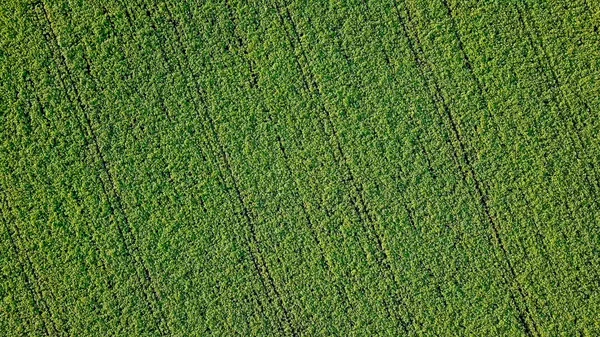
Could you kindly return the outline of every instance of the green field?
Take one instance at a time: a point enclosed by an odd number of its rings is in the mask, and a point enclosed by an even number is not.
[[[4,0],[0,6],[0,336],[600,336],[600,2],[593,0],[514,0],[498,1],[452,0],[244,1],[150,0]]]

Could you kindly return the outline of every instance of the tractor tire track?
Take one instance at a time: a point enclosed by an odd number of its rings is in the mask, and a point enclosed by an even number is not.
[[[392,178],[396,186],[399,193],[402,206],[407,214],[410,226],[421,242],[424,241],[415,223],[413,213],[409,208],[405,195],[404,196],[405,191],[400,190],[400,180],[407,175],[402,166],[399,167],[401,175],[393,174]],[[422,152],[424,153],[427,165],[428,172],[432,179],[436,179],[436,175],[432,168],[430,159],[427,151],[422,143],[422,139],[419,133],[417,136],[417,145]],[[391,64],[391,58],[380,40],[381,49],[384,55],[388,70],[392,71]],[[448,303],[446,298],[441,290],[439,283],[436,283],[436,288],[437,296],[442,300],[444,307],[448,308]],[[430,275],[430,278],[434,283],[436,279],[432,270],[432,269],[421,260],[420,263],[423,269]],[[364,13],[368,16],[368,20],[372,20],[369,6],[366,0],[362,0],[362,3],[366,10]],[[381,151],[381,156],[388,165],[392,166],[391,161],[385,153]],[[348,68],[352,68],[351,59],[348,55],[344,55]],[[378,139],[382,139],[377,129],[376,128],[374,131]],[[411,125],[415,126],[412,116],[409,116],[409,120]],[[396,77],[394,77],[394,82],[398,83]]]
[[[103,256],[98,243],[92,231],[86,233],[89,240],[96,256],[98,257],[101,262],[100,266],[102,270],[102,275],[110,275],[107,261]],[[28,82],[29,86],[34,94],[34,97],[39,107],[41,116],[44,116],[48,129],[50,126],[50,122],[46,117],[45,119],[46,114],[45,109],[38,95],[34,84],[31,78],[28,77],[26,80]],[[122,311],[122,307],[119,302],[114,292],[114,286],[112,278],[108,277],[104,278],[107,287],[111,295],[112,299],[117,305],[117,311],[118,309],[117,317],[121,317]]]
[[[48,324],[43,316],[43,312],[48,313],[50,324],[56,334],[63,334],[56,326],[65,326],[66,333],[69,335],[69,329],[65,324],[65,320],[60,317],[60,310],[52,310],[43,292],[46,292],[50,302],[57,303],[52,287],[48,287],[41,277],[32,258],[30,253],[23,247],[21,257],[21,250],[18,246],[24,246],[25,241],[16,223],[14,224],[13,232],[8,228],[8,221],[4,209],[9,210],[10,206],[7,193],[4,188],[0,185],[0,194],[5,194],[6,197],[0,205],[0,210],[5,221],[5,227],[9,236],[12,248],[16,252],[18,263],[26,281],[26,286],[32,294],[35,306],[39,309],[41,306],[44,311],[39,311],[40,317],[44,323],[44,328],[45,332],[49,332]],[[28,274],[21,258],[25,260],[27,264],[27,268],[31,274],[31,278]],[[31,83],[28,77],[24,79],[25,83],[25,89]],[[29,100],[29,107],[33,110],[32,104]],[[28,118],[31,118],[31,113],[27,112]],[[46,285],[46,290],[44,290],[43,283]],[[28,131],[25,136],[29,136]],[[30,123],[29,127],[33,126]],[[18,98],[19,92],[16,98]]]
[[[517,4],[514,6],[518,13],[517,17],[523,29],[528,34],[528,41],[532,49],[541,51],[541,58],[537,52],[536,59],[540,73],[545,75],[547,82],[550,82],[554,85],[548,88],[553,92],[557,90],[563,103],[572,111],[577,110],[568,101],[559,78],[550,61],[544,64],[542,60],[551,60],[543,44],[539,38],[539,31],[535,24],[535,22],[530,16],[529,20],[531,28],[528,28],[525,20],[524,13],[528,11],[527,2],[523,1],[525,11]],[[574,118],[567,118],[568,112],[560,120],[563,127],[568,130],[564,120],[570,121],[571,128],[576,137],[575,140],[569,132],[569,139],[574,146],[578,145],[584,155],[588,153],[585,148],[583,139],[579,131],[582,129],[578,124]],[[592,192],[594,195],[592,199],[598,208],[598,190],[600,189],[599,180],[599,176],[593,161],[586,155],[587,166],[592,170],[593,176],[593,184],[586,169],[584,172],[584,177],[588,185],[592,187]],[[589,114],[592,112],[587,102],[585,102],[577,92],[573,92],[576,97],[584,107]],[[553,93],[552,99],[559,111],[563,110],[559,101]],[[579,151],[574,151],[578,161],[583,161],[580,157]]]
[[[587,170],[584,167],[584,178],[588,186],[592,186],[590,192],[594,195],[590,198],[597,208],[599,204],[596,196],[598,195],[596,186],[598,185],[598,175],[592,160],[587,156],[582,159],[579,152],[586,154],[590,151],[585,151],[582,139],[575,122],[562,113],[559,119],[563,128],[567,130],[570,128],[565,123],[564,119],[570,120],[572,129],[578,139],[574,139],[571,132],[568,132],[568,138],[574,147],[580,147],[580,152],[576,148],[573,152],[577,161],[585,163],[588,162],[586,166],[590,166],[593,171],[594,178],[592,180],[597,184],[593,184],[589,177]],[[536,57],[536,61],[540,74],[543,74],[547,81],[553,83],[553,87],[548,88],[553,92],[558,90],[563,103],[573,110],[567,100],[557,75],[551,65],[544,65],[540,57]],[[524,16],[524,12],[519,6],[515,6],[518,20],[521,25],[522,31],[527,34],[527,40],[532,50],[536,51],[536,45],[533,40],[533,34],[527,26]],[[563,111],[561,103],[553,93],[551,100],[559,112]],[[547,60],[548,56],[540,41],[538,46],[544,56]],[[598,268],[593,268],[596,279],[600,279],[597,272]],[[550,71],[550,77],[548,77],[548,72],[543,69],[545,68]],[[568,208],[568,199],[564,203]],[[574,221],[580,218],[573,218]]]
[[[156,89],[156,94],[160,108],[169,122],[173,122],[176,116],[170,112],[165,102],[162,94]],[[123,44],[125,44],[125,40],[121,34],[116,34],[113,36],[120,38],[121,42],[119,45],[119,49],[123,55],[122,59],[130,70],[135,69],[131,65],[126,55]],[[110,15],[106,7],[101,5],[101,7],[103,14],[109,23],[112,32],[116,32],[114,24],[110,18]],[[174,179],[172,170],[167,169],[168,179],[173,188],[174,192],[178,190],[174,184],[173,186]],[[205,204],[204,198],[200,195],[197,195],[201,207],[204,213],[208,213]],[[159,142],[158,147],[161,152],[161,158],[165,167],[168,167],[166,159]],[[142,97],[147,98],[147,96],[139,90],[135,91]],[[139,140],[137,135],[133,134],[135,140]],[[163,53],[163,59],[167,59]],[[131,37],[135,40],[132,32]],[[165,52],[161,47],[161,51]],[[125,13],[127,10],[125,7]],[[131,25],[131,20],[129,20],[129,21]],[[170,72],[173,71],[169,69]]]
[[[23,241],[15,223],[14,231],[10,230],[8,224],[9,222],[5,214],[5,207],[8,207],[7,201],[2,198],[2,205],[0,205],[0,211],[5,229],[7,232],[11,246],[17,258],[17,262],[27,288],[32,298],[34,309],[42,322],[45,336],[51,336],[49,329],[53,330],[53,334],[58,334],[59,332],[53,319],[50,319],[50,325],[44,317],[42,310],[48,313],[51,318],[52,314],[42,294],[36,290],[35,281],[35,273],[33,281],[25,271],[25,267],[20,257],[24,257],[27,262],[28,269],[33,270],[34,267],[30,258],[26,251],[21,252],[17,244],[16,244],[14,236],[16,236],[21,243]],[[4,195],[4,191],[1,191]]]
[[[275,130],[275,135],[279,150],[283,157],[285,169],[293,182],[295,198],[298,200],[302,210],[303,216],[308,225],[309,230],[314,241],[317,245],[321,262],[324,266],[325,265],[331,282],[336,275],[334,271],[330,260],[326,258],[324,246],[316,231],[316,227],[311,219],[304,197],[300,191],[299,185],[293,171],[290,166],[290,160],[279,132]],[[246,45],[237,33],[237,28],[239,24],[234,15],[228,0],[224,0],[228,10],[229,18],[233,25],[232,35],[237,43],[237,48],[243,52],[243,57],[250,73],[251,81],[251,88],[258,93],[262,102],[262,110],[266,112],[268,121],[276,130],[278,124],[273,118],[272,109],[269,108],[264,97],[263,92],[258,85],[258,81],[259,75],[256,71],[252,60],[249,55]],[[350,300],[348,292],[344,289],[344,293],[342,296],[342,288],[337,282],[333,283],[338,295],[344,302],[344,307],[347,317],[350,317],[349,307],[350,305]]]
[[[547,239],[545,235],[541,231],[539,223],[536,219],[535,213],[525,193],[521,190],[521,199],[523,200],[528,213],[532,215],[531,219],[536,229],[536,237],[542,250],[542,254],[557,284],[561,281],[558,276],[555,266],[558,264],[554,260],[549,252],[548,248]]]
[[[480,181],[477,177],[468,155],[466,147],[459,132],[457,123],[451,113],[448,105],[445,100],[438,83],[432,75],[433,86],[435,95],[439,98],[433,100],[439,112],[439,104],[441,103],[442,109],[451,126],[452,133],[459,146],[459,151],[466,166],[466,172],[462,172],[464,181],[468,186],[467,172],[472,178],[479,203],[483,210],[486,217],[487,221],[491,226],[494,240],[502,252],[504,261],[507,265],[509,273],[515,283],[522,300],[525,304],[524,309],[526,316],[521,312],[519,315],[519,321],[527,323],[527,318],[531,319],[531,324],[525,324],[524,328],[527,335],[538,335],[537,326],[527,305],[525,293],[517,279],[516,273],[510,259],[506,248],[488,204],[487,195],[483,193]],[[410,49],[417,58],[415,50],[419,50],[419,54],[424,55],[420,46],[421,44],[416,33],[415,34],[416,45],[412,45],[406,24],[401,17],[398,7],[396,7],[399,19],[407,38],[412,46]],[[511,284],[504,273],[502,273],[503,278],[507,286]],[[422,67],[426,67],[427,62],[416,62]],[[408,20],[412,21],[407,7],[406,9]],[[513,295],[511,293],[515,307],[518,307]],[[453,150],[456,154],[457,150],[453,146]],[[426,78],[423,72],[422,76]],[[460,156],[457,152],[456,156]]]
[[[114,178],[109,169],[106,161],[102,153],[91,121],[80,94],[76,86],[63,54],[49,16],[45,3],[41,0],[37,4],[50,30],[48,33],[51,36],[44,35],[47,39],[49,46],[54,45],[60,57],[58,62],[62,65],[76,99],[76,101],[71,101],[74,106],[78,107],[82,114],[84,120],[82,133],[92,139],[91,144],[84,137],[84,142],[93,147],[96,156],[99,160],[103,170],[108,179],[108,188],[105,186],[104,179],[102,184],[103,192],[109,199],[112,193],[116,207],[124,218],[125,230],[117,223],[116,224],[119,234],[123,242],[126,254],[131,260],[136,270],[135,274],[148,308],[155,321],[158,330],[161,335],[167,335],[161,326],[161,322],[164,322],[164,318],[151,303],[142,281],[137,271],[139,267],[142,271],[146,285],[149,287],[157,306],[160,300],[159,296],[153,285],[153,281],[149,271],[143,258],[139,257],[140,254],[135,237],[132,232],[130,223],[122,205],[121,198],[115,186]],[[109,201],[109,208],[112,214],[116,216],[115,209]],[[59,76],[66,93],[68,90],[62,76]],[[91,79],[91,74],[87,74]]]
[[[169,122],[174,122],[176,115],[170,112],[164,100],[164,96],[156,89],[159,106]],[[132,70],[135,69],[131,65],[126,55],[127,55],[123,47],[125,40],[122,34],[116,34],[113,36],[120,38],[122,43],[118,45],[122,55],[123,55],[122,59],[127,64],[127,68]],[[111,32],[118,32],[114,25],[109,13],[105,6],[101,5],[101,7],[103,14],[106,18],[111,28]],[[170,74],[174,71],[167,59],[166,54],[160,43],[161,56],[167,65],[167,69]],[[133,27],[133,23],[126,7],[125,7],[123,12],[125,13],[130,29],[132,39],[135,40],[133,30],[130,28]],[[201,207],[204,213],[208,213],[204,199],[201,195],[197,195]],[[167,170],[169,182],[173,185],[173,175],[171,170]],[[161,150],[164,167],[168,167],[162,149],[159,142],[158,146]],[[146,95],[138,90],[135,91],[142,97],[146,98]],[[160,40],[158,33],[154,27],[153,31],[155,36]],[[178,190],[174,185],[173,188],[176,192]],[[180,65],[179,69],[182,74],[183,72]],[[137,135],[134,134],[134,138],[138,140]],[[202,155],[205,162],[206,158]],[[141,48],[138,44],[138,50]],[[148,11],[145,12],[148,16]]]
[[[446,13],[450,20],[452,30],[458,43],[458,47],[462,56],[464,65],[467,69],[469,74],[477,89],[477,93],[480,99],[482,105],[488,113],[488,116],[492,117],[495,123],[494,127],[497,135],[501,134],[499,129],[497,120],[495,116],[489,108],[490,105],[484,93],[483,84],[475,72],[472,63],[462,40],[460,32],[458,28],[452,8],[448,2],[448,0],[441,0],[446,10]],[[534,219],[535,230],[534,234],[539,238],[541,238],[541,243],[542,255],[546,260],[554,278],[555,282],[559,283],[560,281],[550,257],[545,240],[540,227]],[[519,188],[518,189],[521,193],[529,212],[531,212],[529,205],[525,199],[525,195],[523,190]],[[501,139],[500,145],[506,152],[507,148],[505,141]],[[512,209],[509,205],[508,210]]]
[[[222,171],[218,162],[216,151],[213,147],[204,141],[202,141],[202,146],[211,149],[213,156],[217,163],[213,163],[219,172],[219,179],[221,184],[230,198],[230,202],[236,198],[231,194],[230,188],[225,181],[225,175]],[[252,262],[260,278],[262,274],[259,273],[260,268],[258,266],[259,264],[255,257],[252,249],[247,240],[245,242],[246,248],[251,255]],[[199,117],[202,118],[198,104],[192,95],[191,99],[194,105],[195,110]],[[260,280],[263,288],[268,297],[269,291],[262,277]],[[178,65],[180,73],[185,76],[186,72],[183,70],[182,66],[178,61]],[[281,322],[278,321],[278,327],[283,336],[285,333],[283,327],[281,326]],[[262,303],[260,303],[261,310],[261,314],[267,317]],[[241,217],[242,215],[236,210],[234,205],[231,204],[234,213]],[[194,75],[191,69],[188,63],[188,72]],[[273,304],[272,298],[268,298],[269,302]],[[174,20],[169,22],[175,27]],[[208,161],[208,160],[203,154],[204,161]],[[159,39],[157,30],[155,33]],[[206,105],[206,104],[202,99],[202,103]],[[257,297],[257,302],[262,302],[258,299]],[[145,12],[149,15],[149,11]],[[197,86],[197,82],[193,84]],[[181,50],[185,53],[185,50]]]
[[[208,112],[209,106],[204,97],[207,96],[195,80],[193,84],[196,90],[198,99],[205,108],[204,118],[208,125],[210,131],[218,146],[218,151],[225,167],[233,183],[233,188],[235,192],[235,196],[230,196],[232,200],[237,200],[242,208],[241,214],[249,226],[249,236],[246,241],[246,245],[251,257],[254,267],[258,274],[263,288],[271,305],[275,302],[282,308],[284,321],[293,336],[297,336],[297,332],[295,331],[291,322],[289,312],[285,306],[280,293],[271,274],[270,270],[264,259],[264,255],[259,245],[260,240],[258,240],[252,215],[249,210],[242,194],[236,177],[231,166],[228,153],[225,151],[224,146],[216,129],[214,121]],[[167,7],[170,17],[168,21],[177,33],[176,41],[186,63],[186,67],[194,79],[196,77],[189,63],[189,58],[181,40],[181,35],[178,30],[178,25]],[[193,100],[197,111],[199,115],[201,110],[198,106],[195,100]],[[279,321],[279,328],[283,335],[285,330]],[[275,295],[275,301],[268,295],[272,292]],[[178,63],[182,74],[184,74],[182,66]],[[219,167],[220,176],[225,176]],[[213,154],[216,156],[216,150],[212,149]],[[146,14],[151,15],[148,9]],[[229,194],[229,188],[226,189]]]
[[[426,162],[428,172],[432,179],[436,181],[437,177],[434,171],[431,162],[430,156],[423,143],[422,136],[418,133],[416,141],[419,149],[424,155]],[[398,190],[402,200],[403,206],[409,217],[409,223],[414,230],[418,231],[411,212],[408,207],[408,204],[404,195],[404,191]],[[381,50],[383,54],[389,71],[393,72],[390,56],[385,47],[380,40],[380,45],[382,46]],[[366,10],[365,14],[372,12],[366,0],[361,0]],[[382,151],[381,155],[391,166],[391,160]],[[399,185],[399,175],[392,175],[396,185]],[[416,124],[412,116],[409,116],[409,120],[412,126],[416,128]],[[401,177],[407,175],[402,166],[400,166],[399,169],[401,173]],[[394,81],[398,85],[400,85],[395,76]],[[374,19],[369,15],[370,20]],[[376,129],[374,133],[378,134]],[[381,135],[377,137],[381,139]]]
[[[420,59],[419,55],[424,55],[420,42],[416,33],[412,39],[408,31],[407,23],[403,19],[397,4],[396,0],[393,0],[395,8],[397,12],[399,22],[409,43],[409,47],[422,76],[432,92],[432,98],[438,111],[442,110],[448,121],[451,127],[452,133],[459,147],[458,149],[462,155],[462,160],[465,162],[466,170],[459,166],[465,183],[468,185],[467,173],[471,176],[479,204],[483,210],[486,220],[490,225],[494,241],[502,254],[501,260],[506,264],[506,269],[513,282],[510,282],[506,274],[501,272],[504,283],[510,288],[511,283],[515,285],[521,300],[524,304],[522,309],[518,304],[513,294],[511,293],[512,302],[515,307],[519,311],[518,318],[522,325],[526,334],[530,336],[539,336],[538,327],[527,304],[527,295],[517,278],[517,275],[505,245],[490,209],[487,195],[482,190],[481,183],[477,177],[474,169],[459,131],[457,123],[452,115],[439,86],[432,74],[429,82],[425,73],[432,73],[432,71],[427,65],[426,61]],[[408,7],[405,7],[406,13],[409,22],[413,22]],[[453,145],[453,151],[457,153],[457,149]],[[415,39],[415,43],[411,42],[413,38]],[[458,153],[454,156],[459,157]]]
[[[208,111],[208,104],[204,99],[205,95],[198,83],[194,81],[195,88],[202,105],[204,105],[205,116],[208,120],[211,131],[218,144],[218,151],[219,151],[229,175],[232,180],[238,201],[242,208],[241,214],[249,226],[250,236],[246,238],[246,248],[250,254],[253,265],[259,277],[260,282],[271,305],[275,302],[282,308],[283,314],[283,320],[287,325],[293,336],[297,335],[291,323],[288,312],[284,304],[281,296],[276,286],[259,245],[260,241],[257,236],[254,223],[251,219],[250,212],[247,207],[238,184],[238,180],[234,174],[228,158],[228,154],[225,150],[212,119]],[[194,73],[189,62],[189,58],[181,40],[181,35],[178,30],[178,23],[172,18],[172,14],[167,7],[170,16],[168,21],[173,27],[177,35],[177,43],[184,56],[187,70],[193,75]],[[217,166],[225,188],[231,200],[237,199],[230,194],[230,188],[225,184],[224,175],[217,162]],[[285,331],[281,321],[278,321],[278,327],[283,336]],[[261,314],[267,317],[265,310],[261,302]],[[214,157],[217,157],[215,149],[211,147]],[[271,297],[271,292],[273,292],[276,300],[274,301]],[[179,64],[182,74],[184,74],[181,64]],[[198,114],[200,110],[195,103]],[[236,209],[232,206],[237,214]]]
[[[331,129],[331,136],[334,143],[334,158],[336,157],[335,152],[335,148],[340,157],[337,161],[338,165],[342,168],[346,176],[341,180],[345,183],[349,184],[353,189],[357,196],[350,195],[351,203],[354,210],[365,229],[369,228],[368,232],[376,244],[379,254],[376,254],[379,265],[386,276],[393,283],[398,283],[392,268],[390,255],[385,248],[379,232],[376,228],[375,223],[367,207],[363,196],[364,192],[361,186],[357,183],[351,170],[346,156],[341,146],[340,139],[329,110],[326,108],[321,90],[317,83],[310,67],[309,60],[300,40],[300,36],[295,23],[287,6],[284,6],[285,11],[285,15],[291,26],[296,42],[292,39],[285,24],[285,19],[282,13],[282,7],[277,3],[275,3],[279,20],[285,32],[290,44],[291,50],[296,50],[295,44],[297,44],[301,54],[305,58],[308,77],[308,81],[297,55],[296,57],[296,63],[300,68],[298,69],[301,73],[309,94],[317,98],[325,117],[325,122],[328,123]],[[389,306],[385,304],[385,309],[390,317],[394,317],[404,332],[408,334],[408,327],[415,324],[414,317],[410,316],[406,319],[402,317],[394,310],[390,310]],[[397,293],[396,289],[391,290],[396,293],[392,299],[394,307],[409,309],[405,299]],[[323,133],[327,134],[324,124],[323,126]]]

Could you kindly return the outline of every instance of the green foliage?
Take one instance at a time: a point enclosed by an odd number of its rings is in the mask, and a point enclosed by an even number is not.
[[[584,0],[519,1],[397,0],[375,1],[195,1],[137,0],[45,1],[11,0],[0,3],[0,330],[1,336],[272,336],[600,336],[600,208],[598,198],[600,187],[600,95],[600,3]]]

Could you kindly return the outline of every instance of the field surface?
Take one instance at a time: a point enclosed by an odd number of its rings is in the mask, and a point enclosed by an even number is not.
[[[592,0],[503,1],[447,0],[254,1],[74,0],[4,0],[0,6],[0,336],[600,336],[600,2]]]

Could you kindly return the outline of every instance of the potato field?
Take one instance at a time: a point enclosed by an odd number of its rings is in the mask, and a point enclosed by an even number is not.
[[[528,336],[600,336],[600,0],[334,0],[312,1],[286,0],[3,0],[0,9],[0,336]]]

